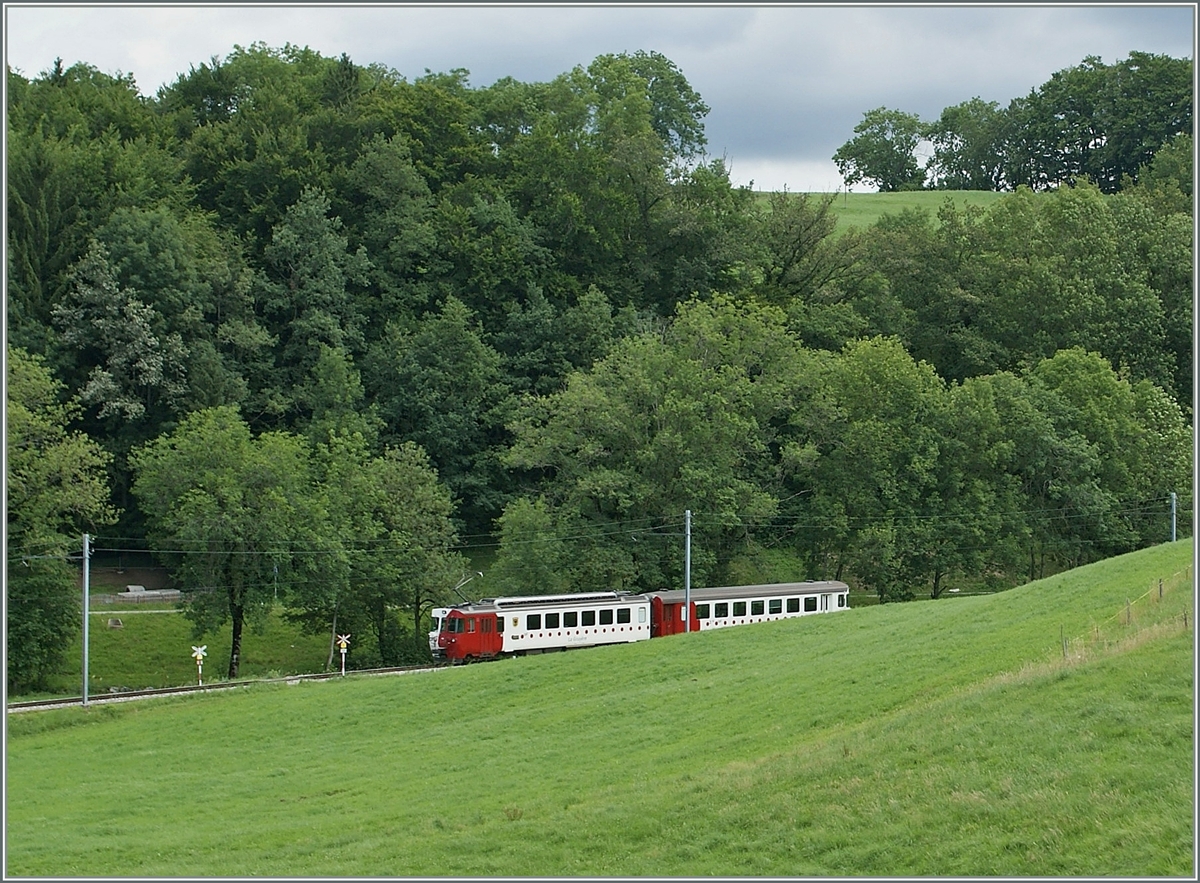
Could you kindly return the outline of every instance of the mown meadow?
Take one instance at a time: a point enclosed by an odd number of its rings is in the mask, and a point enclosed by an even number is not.
[[[836,232],[841,233],[852,227],[862,230],[868,229],[886,215],[897,215],[907,210],[927,212],[931,217],[936,217],[939,210],[948,199],[960,212],[967,207],[989,208],[1006,194],[993,191],[947,191],[927,190],[886,193],[861,193],[843,192],[836,195],[832,207],[837,218]],[[812,194],[809,198],[820,198],[822,194]]]
[[[249,686],[244,691],[7,716],[7,876],[436,876],[813,875],[1190,876],[1194,875],[1194,602],[1190,539],[1114,558],[994,595],[870,607],[747,628],[400,676]]]

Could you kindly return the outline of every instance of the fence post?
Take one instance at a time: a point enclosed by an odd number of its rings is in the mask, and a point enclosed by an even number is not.
[[[1067,657],[1067,641],[1065,637],[1064,626],[1060,623],[1060,640],[1062,644],[1063,658],[1066,659]]]
[[[1160,601],[1163,596],[1163,579],[1160,578],[1158,581],[1158,595]]]
[[[1129,599],[1127,599],[1127,626],[1131,624],[1131,603]]]

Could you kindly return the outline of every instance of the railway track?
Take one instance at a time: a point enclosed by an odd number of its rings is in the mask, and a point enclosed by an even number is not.
[[[296,683],[302,681],[326,680],[344,677],[340,672],[293,675],[275,678],[265,678],[215,682],[211,684],[138,690],[126,690],[88,696],[88,705],[108,704],[175,695],[194,693],[202,693],[243,688],[258,684],[279,683]],[[7,703],[8,714],[82,706],[82,696]],[[347,673],[346,677],[380,676],[408,674],[435,671],[449,667],[442,665],[406,666],[358,670]]]

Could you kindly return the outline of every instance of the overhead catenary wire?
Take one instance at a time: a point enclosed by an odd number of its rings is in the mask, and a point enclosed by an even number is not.
[[[850,516],[818,521],[802,520],[784,515],[766,517],[733,513],[692,515],[692,527],[766,529],[829,529],[844,525],[855,526],[912,522],[962,524],[980,520],[1013,519],[1033,515],[1057,515],[1063,520],[1081,520],[1132,515],[1166,515],[1162,501],[1156,498],[1098,512],[1078,512],[1075,507],[1034,508],[1001,512],[897,515],[890,513]],[[211,542],[199,538],[191,548],[174,537],[172,547],[157,547],[146,538],[96,536],[92,552],[169,555],[199,555],[256,557],[395,554],[412,551],[412,546],[391,544],[386,537],[370,541],[371,545],[335,546],[312,546],[310,540],[274,543],[261,548],[211,548]],[[670,538],[685,525],[680,517],[646,516],[603,525],[597,529],[560,534],[552,532],[526,539],[501,541],[489,534],[475,534],[470,537],[488,537],[489,543],[452,543],[445,547],[449,551],[492,548],[501,546],[531,546],[554,542],[565,543],[622,536]],[[42,557],[78,560],[79,555],[21,557]],[[1180,505],[1180,511],[1187,511],[1188,507]],[[121,542],[138,545],[113,545]]]

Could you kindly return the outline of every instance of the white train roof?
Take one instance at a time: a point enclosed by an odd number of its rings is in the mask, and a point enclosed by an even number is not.
[[[691,588],[690,593],[691,602],[708,602],[726,600],[759,599],[824,594],[837,594],[849,591],[848,585],[839,581],[806,581],[798,582],[722,587]],[[686,592],[681,589],[648,593],[653,597],[658,597],[665,603],[675,604],[684,602]]]

